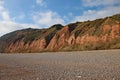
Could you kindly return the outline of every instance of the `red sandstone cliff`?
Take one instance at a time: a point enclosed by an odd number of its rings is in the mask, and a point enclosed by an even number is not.
[[[13,32],[5,35],[0,38],[0,52],[33,52],[50,51],[68,50],[83,50],[100,49],[112,49],[116,48],[120,49],[120,14],[118,14],[111,17],[106,18],[102,19],[98,19],[93,21],[80,22],[69,24],[63,27],[61,24],[55,25],[47,29],[26,29]]]

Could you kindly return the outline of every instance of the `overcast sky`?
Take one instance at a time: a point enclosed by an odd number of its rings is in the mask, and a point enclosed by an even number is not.
[[[21,29],[26,28],[45,28],[49,27],[54,24],[62,24],[64,25],[69,23],[72,22],[80,21],[93,20],[97,18],[102,18],[108,16],[110,16],[114,14],[120,13],[120,0],[0,0],[0,36],[1,36],[12,31]]]

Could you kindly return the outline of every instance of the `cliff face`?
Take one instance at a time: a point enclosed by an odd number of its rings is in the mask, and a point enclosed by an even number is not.
[[[51,40],[47,48],[49,50],[57,50],[62,47],[62,46],[67,45],[69,44],[68,39],[70,38],[72,30],[74,30],[75,26],[74,27],[72,26],[66,26],[63,28],[55,34],[55,35]]]
[[[30,29],[19,30],[5,35],[0,38],[0,52],[32,52],[51,51],[59,51],[78,50],[89,50],[108,49],[120,49],[120,14],[118,14],[116,15],[102,19],[99,19],[92,21],[79,22],[75,23],[69,24],[65,26],[59,25],[61,24],[54,25],[51,27],[47,29]]]

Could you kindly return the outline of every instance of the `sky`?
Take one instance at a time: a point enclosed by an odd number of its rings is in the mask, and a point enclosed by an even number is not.
[[[4,35],[5,34],[16,30],[28,28],[47,28],[55,24],[61,24],[66,25],[66,24],[75,22],[80,21],[78,22],[89,20],[93,20],[99,18],[103,18],[107,16],[109,16],[120,13],[120,0],[0,0],[0,36]]]

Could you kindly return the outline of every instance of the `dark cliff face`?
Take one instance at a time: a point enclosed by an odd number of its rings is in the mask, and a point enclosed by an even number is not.
[[[67,26],[63,26],[59,24],[54,25],[51,27],[47,29],[31,29],[31,28],[15,31],[11,33],[5,35],[1,37],[0,38],[0,52],[12,52],[16,53],[21,52],[32,52],[51,51],[59,51],[78,50],[89,50],[108,49],[120,49],[120,14],[118,14],[116,15],[102,19],[99,19],[92,21],[78,22],[66,25]]]

